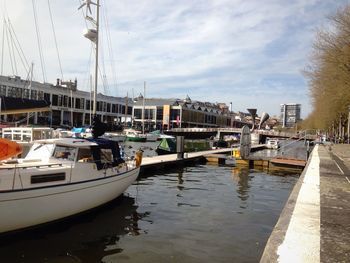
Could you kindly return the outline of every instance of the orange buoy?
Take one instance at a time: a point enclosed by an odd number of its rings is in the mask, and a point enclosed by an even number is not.
[[[0,160],[4,160],[18,155],[22,153],[22,146],[19,144],[13,141],[7,140],[9,139],[0,138]]]

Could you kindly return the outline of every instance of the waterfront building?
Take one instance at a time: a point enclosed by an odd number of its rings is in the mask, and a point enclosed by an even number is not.
[[[301,104],[293,103],[288,103],[286,104],[282,104],[280,105],[281,115],[280,114],[281,123],[282,127],[291,128],[295,126],[297,122],[301,120],[300,116],[301,110]]]
[[[246,123],[234,117],[236,115],[229,111],[227,106],[222,103],[216,103],[193,101],[188,96],[183,100],[177,99],[148,98],[144,99],[140,95],[134,102],[132,117],[133,126],[137,129],[141,129],[142,125],[144,125],[146,131],[159,130],[164,130],[174,128],[194,128],[192,127],[205,128],[232,127],[241,127]]]
[[[47,112],[40,112],[34,113],[30,120],[30,124],[51,124],[54,126],[79,126],[90,125],[90,114],[92,107],[92,93],[77,89],[77,80],[64,82],[57,78],[57,84],[43,83],[32,81],[24,80],[17,76],[10,77],[4,76],[0,76],[0,96],[8,97],[34,99],[35,100],[45,100],[51,103],[51,111]],[[132,100],[127,98],[108,96],[98,93],[97,96],[97,114],[102,121],[110,125],[116,125],[126,121],[131,121],[132,107]],[[15,122],[27,117],[26,113],[20,114],[11,114],[0,116],[0,121],[11,122]]]

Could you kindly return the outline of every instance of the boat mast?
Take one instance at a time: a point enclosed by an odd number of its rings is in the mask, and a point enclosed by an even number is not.
[[[126,101],[125,99],[125,104],[124,119],[124,127],[128,126],[127,125],[127,120],[128,106],[128,93],[127,91]]]
[[[33,70],[34,64],[32,61],[31,66],[30,78],[29,91],[29,99],[32,99],[31,96],[32,83],[33,75]],[[30,114],[28,111],[27,116],[27,127],[29,124]]]
[[[144,86],[143,101],[142,116],[142,134],[144,134],[145,128],[144,130],[145,115],[145,97],[146,93],[145,95],[146,87],[146,83],[144,80]]]
[[[94,75],[95,78],[93,98],[93,105],[92,114],[95,118],[97,109],[97,103],[96,99],[97,95],[98,77],[98,59],[99,51],[98,53],[99,47],[99,12],[100,6],[99,4],[100,0],[99,0],[95,3],[90,0],[84,0],[83,2],[78,9],[78,10],[85,6],[86,8],[85,19],[91,23],[95,28],[91,29],[87,28],[85,33],[84,34],[85,37],[95,44],[95,71]],[[96,20],[87,14],[92,14],[90,5],[95,5],[96,7]]]
[[[93,116],[96,116],[96,109],[97,103],[96,99],[98,80],[98,56],[99,38],[99,0],[97,0],[96,13],[96,31],[95,50],[95,79],[94,94],[93,99],[94,103],[93,106]]]

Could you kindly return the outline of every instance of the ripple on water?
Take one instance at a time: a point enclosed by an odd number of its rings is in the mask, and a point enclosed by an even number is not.
[[[272,229],[297,178],[296,176],[270,176],[260,171],[213,165],[199,165],[190,167],[144,175],[130,187],[122,197],[103,207],[78,217],[4,239],[0,239],[0,258],[2,262],[115,262],[257,262]]]

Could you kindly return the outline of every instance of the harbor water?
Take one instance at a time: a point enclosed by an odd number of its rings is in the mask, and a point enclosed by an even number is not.
[[[192,166],[167,169],[144,173],[138,179],[121,197],[102,207],[75,217],[22,232],[0,236],[0,262],[153,262],[258,262],[265,245],[291,191],[298,178],[297,174],[278,176],[245,167],[233,167],[207,163],[199,163]],[[146,155],[152,153],[155,144],[142,144]],[[139,145],[135,144],[128,144],[124,146],[131,153]]]

